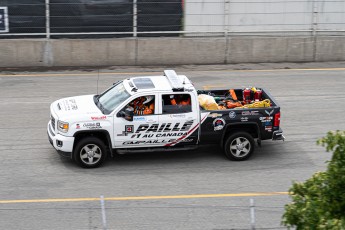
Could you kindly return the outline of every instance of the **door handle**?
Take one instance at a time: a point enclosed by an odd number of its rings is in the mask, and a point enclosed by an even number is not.
[[[158,122],[156,120],[147,120],[146,123],[151,123]]]

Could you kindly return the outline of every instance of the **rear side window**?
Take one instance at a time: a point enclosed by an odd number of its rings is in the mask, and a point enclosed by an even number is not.
[[[162,106],[163,110],[162,113],[165,114],[172,114],[185,113],[192,112],[192,109],[191,98],[190,94],[165,94],[167,95],[162,95]]]

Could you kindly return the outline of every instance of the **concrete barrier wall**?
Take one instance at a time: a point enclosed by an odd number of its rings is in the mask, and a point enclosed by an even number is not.
[[[53,39],[49,40],[19,39],[0,39],[0,67],[22,67],[45,66],[98,66],[121,65],[163,65],[186,64],[219,64],[273,62],[300,62],[323,61],[345,61],[345,36],[305,37],[242,37],[198,38],[144,38],[88,39]]]

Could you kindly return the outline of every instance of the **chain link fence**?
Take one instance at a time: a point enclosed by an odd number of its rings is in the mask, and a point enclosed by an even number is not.
[[[0,38],[36,37],[57,38],[73,37],[78,38],[84,37],[95,38],[106,37],[195,36],[259,35],[345,35],[345,0],[247,0],[243,1],[235,0],[169,0],[165,1],[159,0],[0,0]]]

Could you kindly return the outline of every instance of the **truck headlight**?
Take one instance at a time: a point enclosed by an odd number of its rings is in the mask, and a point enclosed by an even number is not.
[[[65,122],[63,122],[59,120],[58,122],[58,126],[57,126],[59,131],[64,132],[64,133],[68,132],[69,128],[69,123]]]

